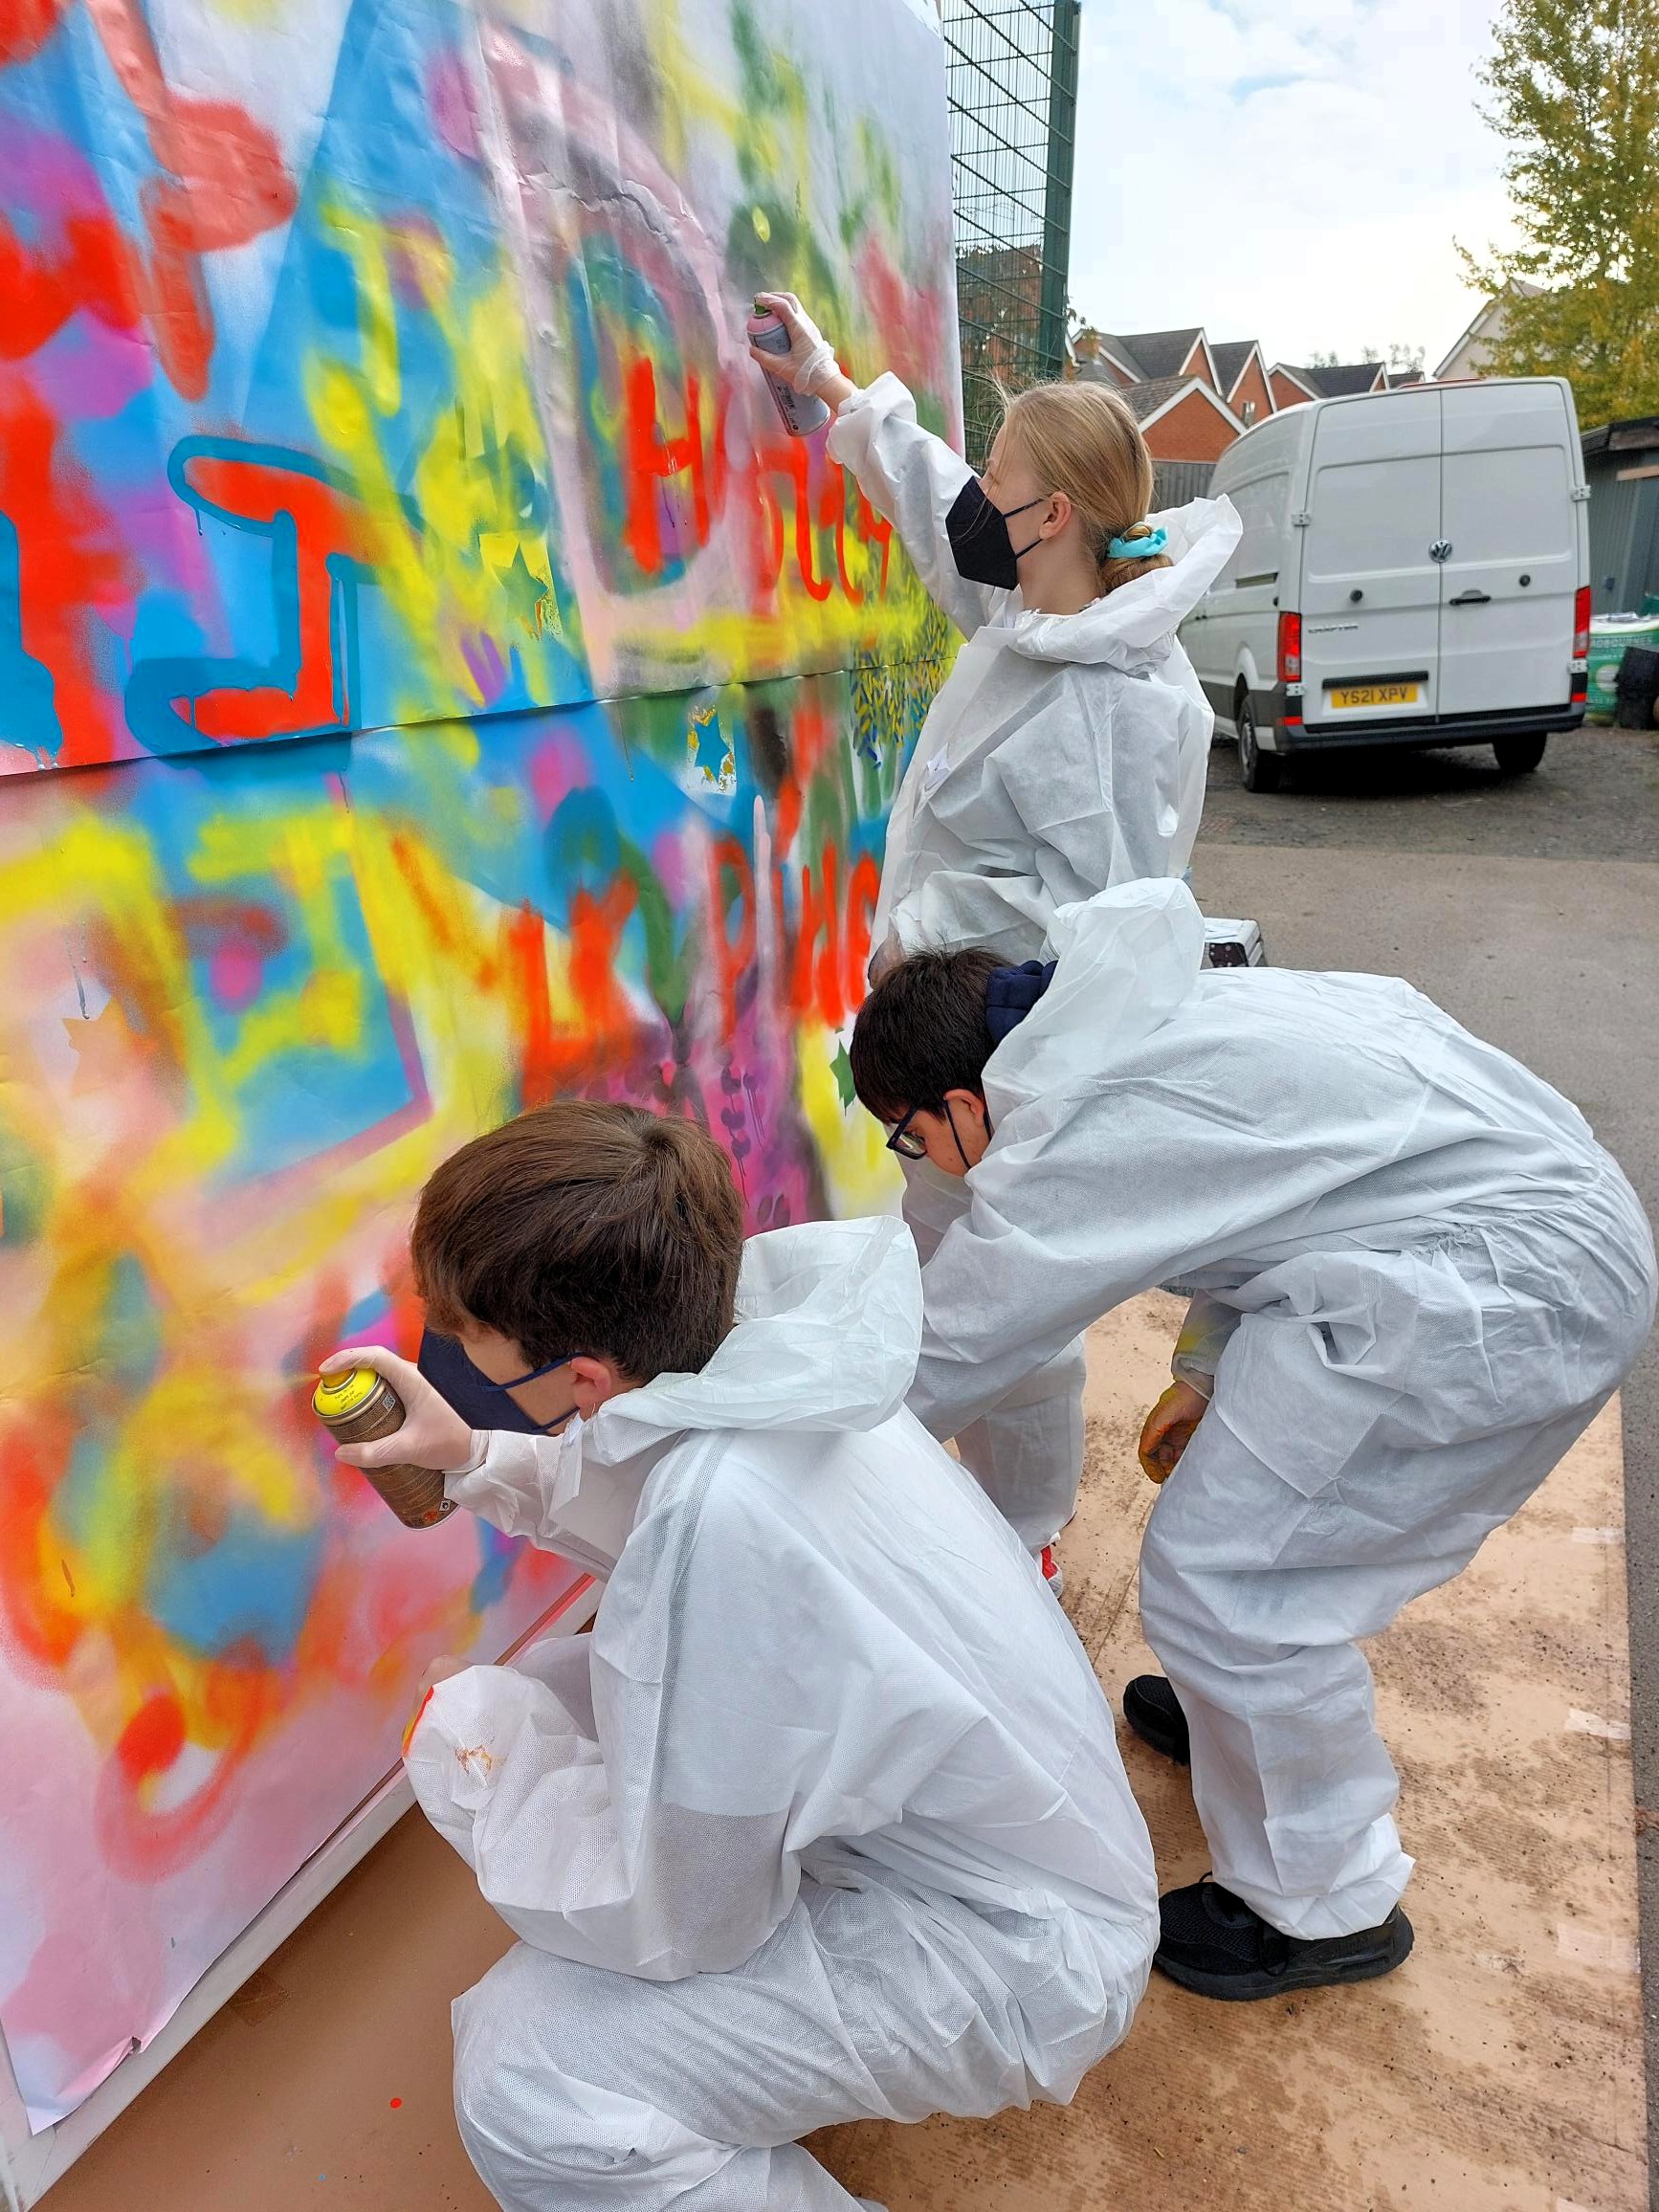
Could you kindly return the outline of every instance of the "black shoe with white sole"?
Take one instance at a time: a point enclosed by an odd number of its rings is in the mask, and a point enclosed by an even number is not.
[[[1269,1926],[1247,1903],[1208,1878],[1161,1897],[1161,1938],[1153,1964],[1185,1989],[1222,2001],[1249,2002],[1321,1986],[1366,1980],[1391,1972],[1408,1958],[1414,1941],[1411,1925],[1398,1906],[1379,1927],[1334,1938],[1298,1940]]]
[[[1132,1679],[1123,1692],[1124,1718],[1135,1734],[1155,1750],[1183,1765],[1191,1762],[1188,1725],[1175,1690],[1163,1676],[1146,1675]]]

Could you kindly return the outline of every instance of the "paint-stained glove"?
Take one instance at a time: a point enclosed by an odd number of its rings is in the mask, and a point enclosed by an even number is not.
[[[482,1458],[485,1437],[462,1420],[414,1364],[376,1344],[340,1350],[321,1362],[321,1373],[326,1376],[358,1366],[372,1368],[388,1383],[405,1407],[405,1423],[387,1437],[337,1449],[337,1461],[361,1470],[399,1465],[411,1465],[451,1472],[469,1471]]]
[[[1178,1379],[1164,1393],[1145,1420],[1139,1444],[1139,1456],[1144,1473],[1155,1483],[1161,1484],[1173,1472],[1208,1407],[1209,1400],[1188,1382]]]
[[[756,305],[769,308],[783,322],[791,342],[788,355],[765,352],[751,346],[752,359],[764,370],[807,396],[823,396],[819,387],[841,377],[832,348],[792,292],[756,293]]]

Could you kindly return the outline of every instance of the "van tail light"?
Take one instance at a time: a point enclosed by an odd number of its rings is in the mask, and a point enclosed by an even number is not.
[[[1588,655],[1591,614],[1591,588],[1587,586],[1578,589],[1575,600],[1572,657],[1575,661],[1585,661]]]
[[[1281,611],[1278,620],[1277,644],[1277,680],[1282,684],[1300,684],[1302,675],[1301,655],[1302,626],[1300,613]]]

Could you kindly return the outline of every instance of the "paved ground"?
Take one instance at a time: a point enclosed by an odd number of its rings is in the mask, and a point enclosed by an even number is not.
[[[1261,922],[1274,964],[1367,969],[1403,974],[1477,1031],[1518,1054],[1576,1101],[1626,1169],[1653,1218],[1659,1219],[1659,737],[1592,730],[1554,741],[1535,776],[1502,778],[1486,751],[1331,758],[1296,772],[1289,787],[1270,797],[1243,791],[1231,745],[1217,745],[1194,884],[1210,913],[1250,915]],[[1650,2144],[1659,2153],[1659,1339],[1655,1339],[1625,1391],[1628,1578],[1633,1675],[1632,1742],[1640,1862]]]

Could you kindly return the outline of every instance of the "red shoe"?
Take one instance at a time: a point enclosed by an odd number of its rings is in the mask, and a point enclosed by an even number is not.
[[[1056,1559],[1053,1544],[1044,1546],[1038,1558],[1042,1573],[1049,1588],[1057,1599],[1063,1595],[1064,1583],[1063,1570]]]

